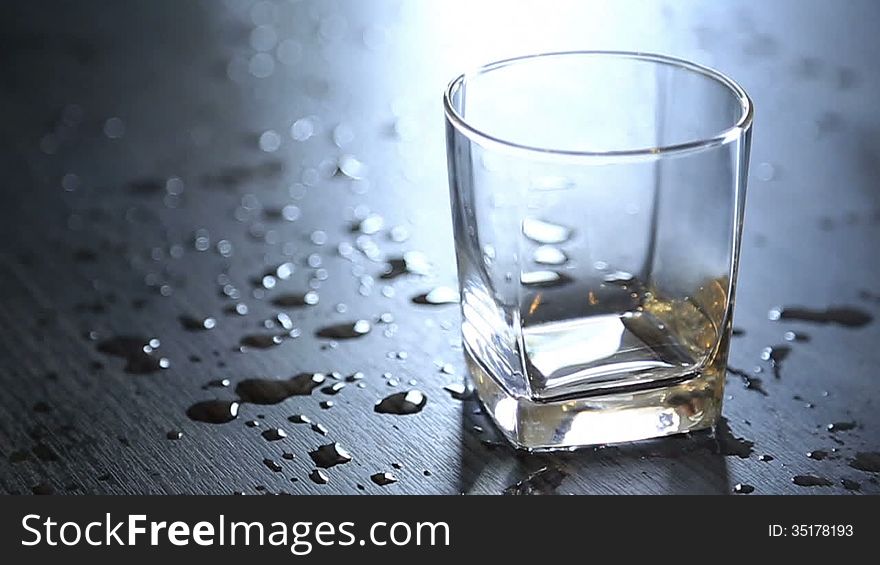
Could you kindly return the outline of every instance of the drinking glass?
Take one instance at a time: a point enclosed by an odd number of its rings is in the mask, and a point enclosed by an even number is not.
[[[461,299],[463,348],[476,393],[500,430],[514,446],[529,450],[544,450],[638,440],[710,427],[720,415],[742,225],[753,108],[746,91],[722,73],[690,62],[653,54],[617,52],[566,52],[527,56],[493,63],[453,79],[445,93],[448,168]]]

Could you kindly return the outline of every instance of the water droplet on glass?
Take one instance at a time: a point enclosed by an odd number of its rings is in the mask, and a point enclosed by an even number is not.
[[[451,396],[453,398],[457,400],[465,400],[469,398],[473,395],[473,389],[462,383],[452,383],[443,387]]]
[[[428,398],[419,390],[409,390],[409,391],[391,394],[380,401],[375,405],[374,410],[378,413],[402,415],[407,415],[419,413],[425,407]]]
[[[558,176],[547,176],[538,178],[532,180],[531,189],[539,191],[551,191],[568,190],[575,187],[575,183],[566,177]]]
[[[571,282],[571,278],[564,274],[548,270],[524,272],[521,275],[521,284],[531,287],[542,288],[560,286]]]
[[[610,284],[622,284],[624,285],[633,282],[634,278],[634,274],[624,271],[615,271],[608,274],[603,277],[603,281]]]
[[[239,409],[239,403],[234,401],[212,400],[197,403],[189,407],[187,411],[187,415],[190,419],[201,422],[216,424],[220,424],[230,422],[238,417]]]
[[[525,218],[522,223],[522,233],[528,238],[540,244],[555,244],[562,243],[570,239],[572,235],[571,228],[532,218]]]
[[[550,245],[541,245],[534,250],[532,258],[535,263],[549,265],[560,265],[565,263],[568,259],[565,253],[558,248]]]
[[[450,287],[442,286],[438,286],[427,293],[418,295],[412,301],[418,304],[433,305],[455,304],[459,302],[459,294],[457,290]]]
[[[344,464],[350,462],[352,458],[351,454],[338,443],[329,443],[321,446],[308,453],[318,468],[330,468],[340,464]]]

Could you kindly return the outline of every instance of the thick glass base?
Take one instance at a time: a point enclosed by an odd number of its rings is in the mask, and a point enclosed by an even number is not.
[[[465,347],[465,356],[477,395],[488,413],[504,436],[514,447],[530,451],[545,451],[633,441],[710,428],[721,414],[725,359],[718,358],[700,371],[668,383],[654,383],[651,388],[592,395],[587,397],[543,401],[511,395]]]

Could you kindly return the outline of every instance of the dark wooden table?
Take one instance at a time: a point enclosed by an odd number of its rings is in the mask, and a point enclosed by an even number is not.
[[[825,494],[876,493],[880,422],[878,320],[859,327],[767,319],[774,306],[849,307],[876,318],[880,311],[877,241],[880,229],[880,115],[877,111],[880,4],[869,2],[673,3],[560,6],[552,13],[465,2],[268,2],[151,0],[138,2],[6,2],[0,10],[0,184],[0,493],[500,493],[542,468],[549,469],[517,490],[562,493],[732,493],[739,482],[759,493]],[[757,107],[745,233],[730,365],[754,380],[731,374],[718,437],[705,434],[554,456],[525,456],[502,446],[473,402],[454,399],[443,387],[464,377],[455,307],[413,304],[412,297],[455,279],[439,95],[448,77],[473,63],[530,51],[573,48],[661,51],[715,66],[737,78],[751,92]],[[257,399],[247,379],[284,379],[308,372],[337,373],[346,386],[333,395],[317,390],[273,404],[242,403],[237,419],[221,425],[192,421],[186,411],[198,401]],[[421,413],[404,416],[375,413],[378,399],[412,388],[429,398]],[[338,441],[353,459],[326,470],[328,484],[312,482],[310,450]],[[424,252],[434,266],[431,274],[382,279],[387,261],[413,250]],[[333,340],[315,335],[319,328],[361,319],[373,323],[366,337]],[[777,377],[760,355],[767,346],[789,347]],[[352,228],[371,213],[383,223],[369,236]],[[399,482],[380,487],[370,476],[390,471]],[[287,314],[300,337],[290,337],[279,312]],[[154,337],[161,345],[150,355],[137,352]],[[311,306],[300,299],[311,287],[320,300]],[[274,282],[262,277],[288,261]],[[323,428],[288,420],[302,414]],[[350,176],[336,173],[341,157]],[[209,316],[213,329],[196,328]],[[344,380],[360,370],[363,380]]]

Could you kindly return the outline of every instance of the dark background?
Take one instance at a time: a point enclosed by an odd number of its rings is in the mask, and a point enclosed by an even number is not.
[[[880,115],[876,110],[879,3],[867,1],[538,3],[390,1],[159,1],[3,2],[0,22],[0,493],[501,493],[541,468],[549,469],[512,491],[574,493],[731,493],[739,482],[761,493],[877,493],[879,326],[875,320],[862,327],[767,320],[772,307],[798,305],[821,309],[844,305],[874,317],[880,312],[877,241],[880,224]],[[463,377],[457,307],[414,305],[412,297],[455,280],[446,180],[440,96],[448,78],[474,64],[528,52],[566,49],[623,49],[661,52],[714,66],[740,81],[757,104],[751,167],[731,366],[755,378],[747,389],[741,376],[730,375],[718,438],[703,434],[554,456],[525,456],[500,445],[473,401],[454,400],[442,387]],[[186,409],[200,400],[234,399],[241,380],[333,371],[364,374],[362,389],[352,382],[333,397],[318,390],[274,405],[243,404],[238,419],[218,426],[189,420]],[[130,375],[124,359],[105,354],[119,336],[131,336],[136,347],[156,337],[162,344],[148,362],[168,358],[169,368]],[[265,350],[238,351],[244,336],[278,334],[263,324],[283,310],[302,334]],[[328,485],[312,483],[309,451],[332,440],[342,443],[354,460],[327,470]],[[416,388],[429,397],[424,411],[406,416],[375,413],[372,405],[386,395]],[[432,274],[381,279],[387,261],[411,250],[423,251],[433,264]],[[359,319],[375,322],[368,336],[336,342],[314,335],[320,327]],[[311,288],[321,297],[315,306],[276,306],[272,300]],[[270,289],[260,290],[263,273],[288,260],[296,272]],[[351,228],[368,212],[381,215],[385,227],[367,237]],[[776,379],[761,350],[778,345],[790,347]],[[357,181],[335,171],[343,154],[366,165]],[[310,115],[316,134],[304,142],[291,138],[292,123]],[[214,330],[189,331],[179,317],[216,318]],[[327,427],[326,437],[286,418],[301,413]],[[391,471],[400,481],[379,487],[369,477]],[[288,437],[268,442],[260,433],[279,426]],[[298,206],[299,218],[288,222],[281,211],[285,205]],[[809,336],[809,341],[785,341],[786,330]],[[232,381],[228,388],[203,388],[216,378]],[[249,306],[244,317],[226,310],[239,302]]]

